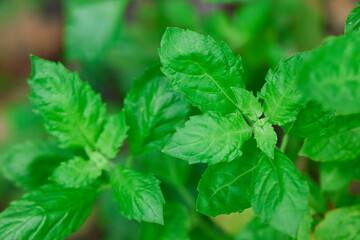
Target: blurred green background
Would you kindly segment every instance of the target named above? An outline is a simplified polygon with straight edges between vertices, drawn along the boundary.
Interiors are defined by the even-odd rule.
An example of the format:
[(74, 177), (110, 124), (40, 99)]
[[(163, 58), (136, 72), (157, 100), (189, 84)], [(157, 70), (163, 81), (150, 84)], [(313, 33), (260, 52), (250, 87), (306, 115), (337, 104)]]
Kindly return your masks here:
[[(27, 97), (29, 90), (26, 80), (31, 74), (29, 53), (51, 60), (63, 62), (70, 69), (79, 71), (82, 79), (89, 81), (94, 89), (102, 94), (104, 100), (112, 109), (120, 109), (126, 92), (130, 89), (133, 79), (139, 75), (147, 68), (159, 62), (158, 50), (161, 37), (167, 26), (187, 28), (197, 32), (210, 35), (219, 41), (225, 41), (235, 53), (242, 55), (246, 76), (247, 88), (255, 92), (259, 91), (264, 82), (264, 78), (269, 68), (274, 67), (281, 58), (286, 58), (300, 51), (309, 50), (319, 45), (327, 36), (343, 34), (345, 18), (358, 1), (350, 0), (251, 0), (225, 1), (238, 3), (218, 4), (197, 0), (73, 0), (69, 1), (51, 0), (1, 0), (0, 8), (0, 148), (4, 149), (13, 144), (27, 140), (32, 141), (48, 137), (38, 117), (34, 115)], [(74, 234), (70, 239), (137, 239), (140, 226), (135, 222), (124, 219), (117, 212), (115, 203), (111, 200), (111, 194), (105, 193), (100, 198), (93, 214), (78, 233)], [(0, 210), (4, 209), (10, 201), (21, 195), (22, 191), (0, 176)], [(213, 220), (225, 231), (234, 234), (244, 225), (237, 215), (221, 216)], [(191, 178), (184, 177), (189, 185), (200, 177), (202, 169), (191, 169)], [(194, 239), (202, 237), (192, 234)], [(245, 221), (247, 213), (243, 213)]]

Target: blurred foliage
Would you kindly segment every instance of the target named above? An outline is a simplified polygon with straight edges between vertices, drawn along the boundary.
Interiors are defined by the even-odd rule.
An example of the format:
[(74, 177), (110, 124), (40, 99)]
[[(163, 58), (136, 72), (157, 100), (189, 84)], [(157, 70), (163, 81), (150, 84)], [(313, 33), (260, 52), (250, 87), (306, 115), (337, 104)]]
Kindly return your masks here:
[[(64, 19), (63, 56), (54, 56), (54, 58), (62, 58), (69, 67), (80, 72), (82, 79), (86, 79), (96, 90), (102, 93), (107, 103), (115, 109), (121, 105), (125, 95), (131, 87), (133, 78), (137, 77), (147, 68), (159, 62), (158, 50), (161, 38), (167, 27), (174, 26), (188, 29), (211, 36), (218, 41), (225, 41), (235, 53), (241, 55), (245, 68), (247, 88), (255, 92), (259, 91), (264, 82), (265, 76), (269, 68), (275, 66), (280, 59), (289, 57), (295, 53), (311, 49), (320, 44), (327, 33), (324, 11), (320, 6), (321, 0), (229, 0), (225, 1), (213, 0), (99, 0), (63, 0), (62, 8), (57, 10), (63, 13)], [(173, 159), (161, 153), (152, 153), (141, 158), (135, 164), (137, 168), (155, 173), (164, 182), (164, 194), (169, 199), (186, 204), (190, 196), (173, 193), (173, 187), (182, 186), (195, 196), (195, 187), (205, 168), (203, 165), (189, 166), (185, 162)], [(45, 138), (45, 131), (40, 119), (32, 113), (30, 104), (21, 102), (8, 104), (5, 99), (1, 104), (6, 131), (6, 140), (1, 147), (5, 148), (13, 143)], [(137, 222), (127, 220), (118, 213), (117, 206), (112, 200), (111, 192), (105, 192), (101, 196), (96, 207), (96, 224), (100, 226), (104, 239), (136, 239), (140, 237), (141, 227)], [(315, 182), (311, 182), (312, 206), (314, 213), (323, 213), (327, 209), (324, 191), (328, 191), (325, 196), (331, 199), (337, 207), (349, 205), (356, 201), (355, 196), (345, 191), (334, 193), (331, 188), (345, 188), (349, 186), (350, 180), (340, 186), (331, 185), (329, 178), (347, 174), (348, 169), (340, 169), (336, 176), (332, 176), (324, 163), (320, 172), (320, 185), (324, 188), (319, 190)], [(213, 221), (220, 226), (215, 232), (197, 231), (198, 227), (191, 229), (191, 239), (216, 239), (216, 231), (220, 232), (224, 229), (232, 234), (244, 228), (235, 238), (246, 239), (257, 237), (261, 239), (285, 239), (283, 235), (272, 229), (255, 217), (244, 229), (245, 224), (223, 227), (218, 218)], [(50, 1), (42, 0), (2, 0), (0, 4), (0, 26), (15, 15), (23, 11), (43, 11)], [(20, 191), (0, 177), (0, 207), (2, 208)], [(13, 77), (4, 72), (0, 72), (0, 94), (17, 87), (16, 81), (12, 81)], [(295, 158), (302, 140), (294, 138), (287, 150), (291, 158)], [(254, 233), (253, 228), (261, 229)], [(314, 169), (319, 166), (310, 165)]]

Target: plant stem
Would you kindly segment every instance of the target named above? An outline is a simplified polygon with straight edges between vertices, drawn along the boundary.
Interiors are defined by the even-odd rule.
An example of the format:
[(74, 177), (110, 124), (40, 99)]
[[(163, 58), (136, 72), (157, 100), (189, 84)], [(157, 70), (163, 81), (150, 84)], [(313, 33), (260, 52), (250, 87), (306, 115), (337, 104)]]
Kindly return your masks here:
[(132, 165), (133, 159), (134, 159), (132, 155), (129, 155), (127, 159), (126, 160), (125, 167), (130, 168)]
[(280, 150), (285, 153), (286, 148), (288, 144), (289, 138), (289, 136), (286, 132), (285, 135), (284, 135), (281, 143)]
[(229, 238), (228, 236), (219, 232), (215, 230), (213, 226), (208, 223), (210, 222), (205, 221), (201, 216), (201, 215), (196, 213), (196, 215), (194, 215), (194, 220), (196, 221), (196, 225), (201, 229), (203, 230), (203, 232), (210, 236), (214, 239), (221, 240), (228, 240)]
[(192, 195), (191, 194), (184, 186), (180, 185), (178, 186), (177, 187), (178, 191), (180, 195), (189, 207), (191, 210), (195, 211), (195, 209), (196, 205)]

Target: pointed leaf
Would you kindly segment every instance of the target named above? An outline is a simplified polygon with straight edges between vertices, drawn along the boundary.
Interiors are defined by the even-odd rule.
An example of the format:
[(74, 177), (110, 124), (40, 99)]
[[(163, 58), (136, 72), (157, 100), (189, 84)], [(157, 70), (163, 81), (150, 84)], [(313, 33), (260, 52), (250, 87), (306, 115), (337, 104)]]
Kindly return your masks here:
[(140, 155), (150, 151), (154, 151), (162, 149), (170, 138), (176, 127), (183, 123), (189, 111), (189, 105), (182, 93), (174, 92), (170, 87), (170, 80), (165, 77), (161, 72), (158, 65), (148, 70), (146, 70), (144, 74), (134, 81), (132, 89), (128, 94), (125, 100), (125, 108), (127, 121), (130, 127), (128, 140), (130, 151), (133, 155)]
[(303, 53), (297, 54), (286, 60), (281, 60), (277, 67), (274, 70), (270, 69), (266, 77), (266, 83), (260, 92), (263, 96), (264, 100), (263, 106), (266, 118), (269, 118), (269, 122), (280, 126), (295, 120), (298, 113), (305, 105), (307, 102), (302, 93), (297, 88), (296, 83), (299, 73), (302, 68), (308, 53)]
[(340, 115), (335, 117), (332, 121), (327, 131), (324, 135), (318, 137), (308, 138), (305, 142), (301, 151), (301, 154), (307, 156), (316, 161), (320, 161), (324, 162), (329, 161), (344, 161), (353, 159), (359, 155), (360, 155), (360, 114), (352, 114), (350, 115)]
[(352, 10), (348, 16), (346, 20), (345, 29), (345, 34), (347, 34), (351, 32), (360, 32), (360, 3), (358, 3), (357, 7)]
[(274, 159), (271, 159), (265, 155), (262, 155), (254, 174), (253, 183), (253, 193), (251, 201), (254, 211), (258, 215), (273, 227), (280, 231), (288, 234), (293, 237), (295, 237), (305, 212), (308, 208), (309, 187), (305, 181), (300, 178), (300, 173), (295, 167), (291, 160), (284, 155), (281, 151), (276, 149)]
[(0, 239), (5, 240), (25, 239), (42, 240), (62, 240), (75, 231), (79, 229), (82, 224), (91, 213), (96, 196), (96, 191), (92, 189), (63, 189), (59, 187), (51, 185), (46, 185), (36, 190), (28, 193), (18, 200), (11, 202), (9, 207), (0, 214)]
[(52, 175), (49, 179), (56, 182), (56, 183), (65, 188), (75, 188), (84, 187), (90, 184), (100, 176), (102, 172), (100, 168), (92, 161), (87, 161), (80, 157), (76, 157), (66, 162), (62, 162), (59, 167), (57, 167)]
[(86, 147), (95, 145), (97, 138), (104, 127), (106, 107), (101, 101), (100, 95), (96, 94), (87, 83), (81, 81), (77, 73), (72, 73), (65, 68), (61, 63), (55, 63), (32, 56), (32, 73), (31, 77), (28, 81), (32, 91), (30, 99), (34, 107), (34, 111), (44, 118), (44, 123), (48, 131), (57, 138), (63, 147), (74, 146)]
[(358, 62), (360, 62), (360, 53), (358, 50), (360, 43), (360, 34), (358, 32), (339, 37), (329, 39), (324, 45), (311, 52), (305, 64), (303, 69), (299, 75), (298, 86), (308, 97), (320, 103), (326, 109), (333, 109), (342, 114), (355, 113), (360, 112), (360, 68)]
[(252, 174), (255, 169), (261, 153), (256, 147), (255, 141), (250, 140), (244, 144), (244, 153), (240, 158), (228, 163), (221, 163), (209, 166), (198, 183), (198, 188), (199, 193), (197, 201), (197, 210), (206, 215), (214, 217), (220, 214), (229, 214), (235, 212), (241, 212), (246, 208), (250, 207), (249, 194), (251, 183)]
[(297, 116), (297, 120), (294, 122), (283, 126), (283, 127), (289, 135), (294, 136), (305, 138), (320, 136), (324, 134), (327, 130), (331, 121), (335, 116), (333, 112), (324, 110), (322, 106), (314, 101), (310, 101), (305, 108), (302, 109)]
[(237, 104), (242, 113), (247, 116), (252, 120), (255, 121), (263, 114), (263, 110), (261, 105), (257, 98), (250, 92), (242, 88), (239, 88), (233, 87), (232, 90), (234, 92), (236, 100), (237, 100)]
[(327, 213), (324, 220), (316, 227), (314, 237), (315, 240), (355, 240), (360, 239), (360, 233), (359, 229), (360, 223), (360, 205), (356, 205), (348, 207), (341, 208), (331, 211)]
[(191, 164), (203, 162), (202, 163), (214, 164), (221, 162), (229, 162), (241, 156), (242, 155), (241, 146), (251, 137), (251, 129), (247, 124), (241, 114), (236, 113), (223, 116), (217, 113), (211, 112), (205, 114), (191, 117), (183, 126), (179, 127), (169, 142), (162, 151), (174, 157), (182, 159), (187, 161)]
[(123, 143), (127, 136), (127, 132), (129, 128), (126, 123), (124, 112), (125, 111), (121, 111), (120, 113), (107, 117), (105, 125), (103, 130), (99, 136), (97, 140), (96, 145), (101, 151), (105, 155), (109, 158), (115, 158), (118, 152), (119, 152), (119, 148), (123, 145)]
[(240, 57), (236, 57), (225, 43), (218, 44), (214, 39), (209, 36), (204, 36), (194, 32), (177, 28), (168, 28), (163, 36), (159, 53), (161, 61), (163, 66), (162, 70), (167, 77), (171, 80), (173, 88), (177, 91), (184, 92), (187, 98), (191, 104), (200, 108), (203, 112), (210, 111), (217, 111), (225, 114), (234, 112), (236, 108), (235, 103), (235, 97), (230, 87), (244, 87), (242, 61)]
[(11, 147), (0, 155), (0, 168), (5, 177), (21, 187), (28, 189), (33, 189), (45, 184), (48, 182), (48, 178), (56, 167), (62, 162), (70, 159), (73, 155), (72, 151), (58, 148), (54, 142), (48, 141), (42, 142), (27, 142), (15, 145)]
[(271, 124), (263, 120), (266, 120), (264, 119), (260, 119), (253, 125), (255, 126), (254, 135), (257, 142), (257, 146), (270, 158), (274, 158), (274, 151), (277, 141), (277, 135), (274, 129)]
[(140, 222), (143, 221), (163, 224), (163, 209), (164, 199), (159, 185), (160, 181), (151, 174), (147, 174), (131, 169), (126, 168), (118, 164), (111, 172), (111, 182), (114, 194), (114, 197), (118, 203), (119, 209), (121, 214), (130, 219), (134, 219)]

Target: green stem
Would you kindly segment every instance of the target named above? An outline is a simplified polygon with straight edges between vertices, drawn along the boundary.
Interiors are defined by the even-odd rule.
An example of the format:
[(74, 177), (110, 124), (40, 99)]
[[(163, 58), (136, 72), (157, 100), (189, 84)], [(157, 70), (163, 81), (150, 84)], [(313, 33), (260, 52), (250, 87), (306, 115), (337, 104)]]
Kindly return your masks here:
[(285, 153), (285, 151), (289, 141), (289, 136), (286, 132), (285, 135), (284, 135), (281, 143), (280, 150)]
[(177, 189), (180, 195), (184, 200), (190, 209), (195, 211), (195, 209), (196, 205), (192, 195), (191, 194), (184, 186), (181, 185), (177, 187)]
[(228, 240), (229, 238), (229, 237), (215, 230), (214, 226), (209, 224), (209, 222), (204, 220), (199, 214), (195, 214), (197, 215), (194, 215), (194, 220), (196, 221), (196, 225), (201, 229), (203, 230), (203, 232), (214, 239), (221, 240)]
[(132, 155), (129, 155), (127, 159), (126, 160), (125, 166), (128, 168), (130, 168), (132, 165), (133, 159), (134, 159)]

